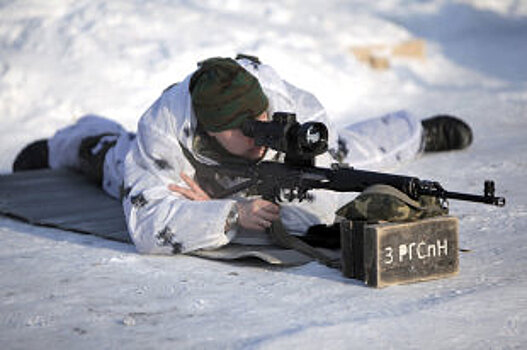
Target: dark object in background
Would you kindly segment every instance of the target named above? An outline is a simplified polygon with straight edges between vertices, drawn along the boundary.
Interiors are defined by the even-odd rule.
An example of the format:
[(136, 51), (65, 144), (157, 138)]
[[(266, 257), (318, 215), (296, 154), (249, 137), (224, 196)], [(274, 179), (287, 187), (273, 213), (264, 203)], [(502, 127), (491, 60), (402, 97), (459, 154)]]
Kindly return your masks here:
[(49, 154), (48, 150), (47, 139), (43, 139), (32, 142), (23, 149), (19, 153), (16, 158), (13, 164), (13, 172), (17, 172), (22, 171), (49, 168), (48, 156)]
[(449, 115), (440, 115), (422, 120), (423, 129), (424, 147), (424, 152), (436, 152), (452, 150), (459, 150), (467, 148), (473, 142), (473, 135), (470, 126), (460, 119)]
[(304, 236), (298, 236), (301, 240), (310, 245), (316, 247), (332, 249), (339, 249), (341, 245), (340, 230), (340, 224), (336, 223), (332, 225), (326, 225), (322, 224), (318, 225), (314, 225), (310, 227)]

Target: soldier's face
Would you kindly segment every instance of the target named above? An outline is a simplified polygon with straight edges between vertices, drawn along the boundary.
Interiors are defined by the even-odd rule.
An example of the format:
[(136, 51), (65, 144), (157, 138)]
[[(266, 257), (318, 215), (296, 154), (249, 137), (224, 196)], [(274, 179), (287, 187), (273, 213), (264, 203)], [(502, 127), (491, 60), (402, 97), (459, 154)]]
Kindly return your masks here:
[[(255, 146), (254, 139), (246, 136), (242, 133), (241, 129), (229, 129), (219, 132), (208, 132), (210, 136), (214, 137), (229, 153), (251, 160), (256, 160), (262, 158), (268, 148), (261, 146)], [(255, 119), (261, 121), (266, 121), (268, 120), (266, 111)]]

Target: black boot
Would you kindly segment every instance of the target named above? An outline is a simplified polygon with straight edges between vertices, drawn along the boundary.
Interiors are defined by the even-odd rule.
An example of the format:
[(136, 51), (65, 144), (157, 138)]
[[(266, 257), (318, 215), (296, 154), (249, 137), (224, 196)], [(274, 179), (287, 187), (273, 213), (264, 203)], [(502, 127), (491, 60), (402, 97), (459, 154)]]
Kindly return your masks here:
[(463, 121), (455, 117), (446, 115), (439, 115), (423, 120), (422, 122), (423, 128), (424, 148), (424, 152), (434, 152), (454, 150), (460, 150), (466, 148), (472, 143), (473, 135), (470, 126)]
[(34, 170), (38, 169), (49, 168), (48, 155), (49, 154), (48, 150), (47, 139), (43, 139), (34, 142), (26, 146), (17, 156), (13, 164), (13, 172), (16, 172), (28, 170)]

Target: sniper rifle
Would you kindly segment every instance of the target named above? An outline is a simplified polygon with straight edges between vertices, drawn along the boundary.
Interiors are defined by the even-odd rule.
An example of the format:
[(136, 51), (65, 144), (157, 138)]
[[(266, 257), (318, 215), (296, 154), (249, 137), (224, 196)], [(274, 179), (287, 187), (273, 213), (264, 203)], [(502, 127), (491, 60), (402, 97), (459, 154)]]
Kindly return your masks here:
[(287, 201), (310, 199), (309, 191), (313, 189), (325, 189), (340, 192), (361, 192), (370, 186), (377, 184), (391, 185), (415, 200), (424, 195), (437, 197), (445, 203), (450, 199), (482, 203), (503, 207), (505, 203), (505, 198), (495, 196), (495, 185), (493, 180), (485, 180), (483, 195), (470, 194), (445, 190), (439, 182), (420, 179), (416, 177), (355, 169), (346, 165), (335, 163), (329, 168), (314, 166), (314, 157), (328, 151), (328, 130), (324, 123), (317, 122), (297, 123), (295, 114), (278, 112), (274, 114), (270, 122), (247, 120), (242, 127), (242, 131), (246, 136), (254, 138), (256, 145), (263, 146), (285, 153), (285, 163), (263, 161), (250, 166), (242, 165), (230, 165), (226, 167), (216, 167), (217, 173), (249, 179), (217, 195), (221, 198), (254, 186), (264, 199), (276, 202), (286, 199)]

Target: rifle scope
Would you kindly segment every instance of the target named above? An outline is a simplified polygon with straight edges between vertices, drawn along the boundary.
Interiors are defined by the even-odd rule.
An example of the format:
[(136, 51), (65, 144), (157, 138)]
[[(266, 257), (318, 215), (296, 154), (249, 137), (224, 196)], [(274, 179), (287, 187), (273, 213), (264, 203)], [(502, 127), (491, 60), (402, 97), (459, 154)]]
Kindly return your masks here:
[(265, 146), (278, 151), (286, 153), (286, 157), (304, 159), (312, 158), (327, 151), (328, 145), (328, 132), (327, 128), (323, 123), (317, 122), (308, 122), (301, 124), (296, 121), (296, 115), (292, 113), (277, 112), (272, 115), (272, 121), (265, 122), (254, 120), (246, 120), (242, 126), (242, 130), (243, 134), (254, 139), (257, 146)]

